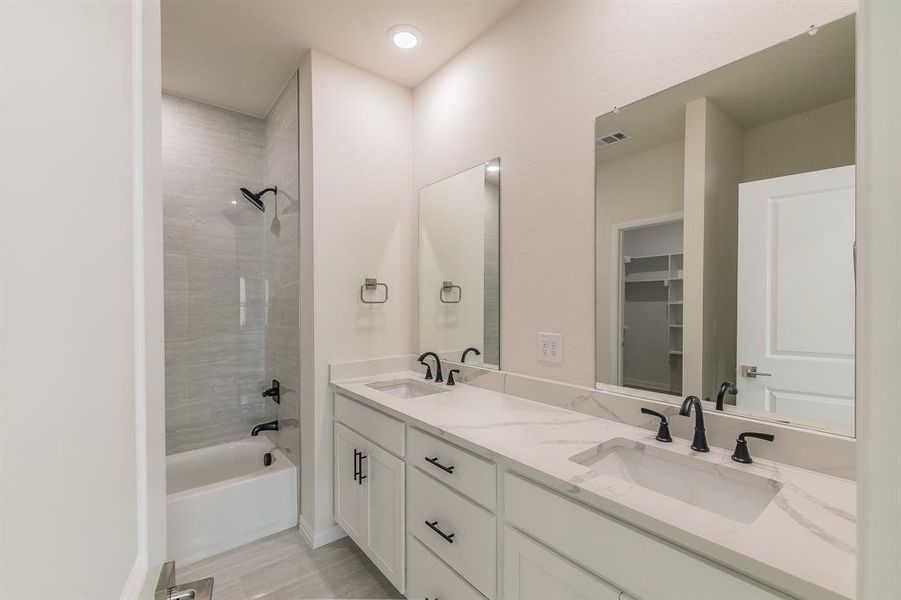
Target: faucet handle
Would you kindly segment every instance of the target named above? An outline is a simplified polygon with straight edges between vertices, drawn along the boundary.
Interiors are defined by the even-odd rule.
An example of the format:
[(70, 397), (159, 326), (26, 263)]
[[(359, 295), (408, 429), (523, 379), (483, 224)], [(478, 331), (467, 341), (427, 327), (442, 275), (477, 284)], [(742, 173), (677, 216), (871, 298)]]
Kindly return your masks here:
[(660, 421), (658, 432), (655, 438), (657, 441), (666, 442), (672, 442), (672, 438), (670, 432), (667, 418), (662, 414), (653, 410), (643, 407), (640, 410), (641, 413), (657, 417)]
[(431, 371), (431, 366), (423, 361), (420, 361), (420, 365), (421, 364), (426, 367), (426, 371), (425, 378), (427, 380), (432, 380), (433, 378), (432, 369)]
[(454, 377), (454, 373), (460, 373), (460, 369), (451, 369), (448, 374), (447, 381), (446, 385), (451, 386), (457, 385), (456, 384)]
[(753, 462), (748, 449), (748, 444), (745, 438), (747, 437), (760, 439), (771, 442), (774, 440), (774, 435), (770, 434), (753, 432), (745, 432), (738, 435), (735, 450), (731, 458), (733, 461), (745, 464), (750, 464)]

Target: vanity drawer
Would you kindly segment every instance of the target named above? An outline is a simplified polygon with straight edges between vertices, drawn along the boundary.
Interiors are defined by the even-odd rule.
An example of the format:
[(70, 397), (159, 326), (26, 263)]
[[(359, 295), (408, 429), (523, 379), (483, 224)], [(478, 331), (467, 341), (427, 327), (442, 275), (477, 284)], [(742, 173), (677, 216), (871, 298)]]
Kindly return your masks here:
[(496, 506), (496, 473), (494, 464), (454, 445), (430, 435), (414, 429), (408, 429), (407, 464), (419, 466), (421, 469), (489, 509), (494, 510)]
[[(495, 598), (496, 582), (496, 542), (497, 536), (495, 516), (487, 511), (416, 468), (407, 466), (407, 531), (415, 536), (489, 599)], [(442, 534), (451, 538), (446, 539)]]
[(400, 421), (366, 406), (339, 393), (335, 393), (335, 419), (360, 434), (398, 456), (403, 458), (405, 449), (404, 436), (404, 423)]
[(505, 479), (505, 504), (507, 520), (563, 555), (584, 566), (615, 585), (644, 600), (721, 600), (725, 598), (740, 598), (744, 600), (786, 600), (786, 596), (762, 587), (738, 574), (707, 561), (687, 551), (682, 551), (663, 541), (599, 512), (576, 503), (514, 475), (506, 474)]
[(408, 536), (407, 547), (407, 581), (406, 594), (408, 598), (415, 599), (427, 598), (432, 599), (469, 600), (484, 600), (483, 596), (477, 591), (464, 579), (423, 545), (419, 540), (412, 536)]

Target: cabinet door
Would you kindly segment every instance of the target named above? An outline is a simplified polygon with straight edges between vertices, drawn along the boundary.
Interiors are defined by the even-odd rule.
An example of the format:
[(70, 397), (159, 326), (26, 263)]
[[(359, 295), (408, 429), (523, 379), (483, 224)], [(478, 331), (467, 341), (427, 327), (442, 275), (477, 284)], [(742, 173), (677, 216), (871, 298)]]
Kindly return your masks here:
[(546, 600), (552, 598), (556, 600), (620, 600), (620, 591), (515, 530), (507, 526), (505, 530), (504, 569), (506, 600)]
[(362, 470), (365, 477), (363, 486), (368, 488), (369, 516), (368, 543), (369, 556), (385, 575), (399, 591), (404, 592), (404, 570), (405, 560), (404, 547), (405, 535), (404, 462), (373, 443), (369, 443), (365, 451), (365, 457), (362, 461)]
[(365, 452), (367, 443), (364, 439), (341, 424), (335, 424), (335, 456), (334, 460), (335, 516), (336, 521), (361, 548), (365, 548), (368, 543), (369, 518), (367, 494), (369, 489), (364, 478), (361, 482), (356, 475), (359, 463), (358, 452)]

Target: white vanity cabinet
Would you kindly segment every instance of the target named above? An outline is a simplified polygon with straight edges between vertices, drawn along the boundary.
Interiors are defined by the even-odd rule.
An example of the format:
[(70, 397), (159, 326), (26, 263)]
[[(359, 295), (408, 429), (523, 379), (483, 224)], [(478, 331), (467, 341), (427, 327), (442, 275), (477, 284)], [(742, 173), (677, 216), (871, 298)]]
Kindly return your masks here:
[(335, 518), (339, 524), (399, 590), (411, 598), (466, 600), (694, 600), (790, 600), (788, 596), (649, 533), (504, 469), (474, 451), (468, 450), (337, 393), (335, 408)]
[(490, 600), (495, 597), (496, 583), (496, 547), (497, 535), (495, 515), (421, 471), (408, 465), (408, 493), (407, 530)]
[(504, 571), (506, 598), (524, 600), (620, 600), (621, 595), (620, 591), (507, 525), (505, 529), (504, 564)]
[[(366, 431), (358, 432), (337, 421), (335, 425), (334, 480), (334, 515), (337, 522), (400, 592), (405, 590), (405, 471), (403, 461), (365, 436)], [(370, 410), (359, 404), (359, 409)]]
[(335, 518), (347, 534), (359, 544), (368, 542), (368, 533), (369, 519), (367, 494), (370, 486), (359, 481), (359, 456), (361, 451), (365, 451), (368, 444), (366, 440), (343, 425), (336, 423), (334, 440), (335, 448), (334, 468), (335, 496)]
[(426, 598), (438, 600), (442, 599), (457, 600), (485, 600), (483, 596), (465, 579), (435, 555), (428, 548), (412, 535), (408, 535), (407, 550), (407, 585), (406, 594), (408, 598), (417, 600)]
[[(507, 472), (504, 477), (505, 515), (507, 522), (548, 546), (560, 555), (587, 568), (617, 588), (626, 589), (643, 600), (721, 600), (725, 598), (739, 598), (743, 600), (784, 600), (788, 597), (689, 552), (677, 548), (649, 534)], [(513, 595), (507, 588), (507, 600), (530, 597)]]

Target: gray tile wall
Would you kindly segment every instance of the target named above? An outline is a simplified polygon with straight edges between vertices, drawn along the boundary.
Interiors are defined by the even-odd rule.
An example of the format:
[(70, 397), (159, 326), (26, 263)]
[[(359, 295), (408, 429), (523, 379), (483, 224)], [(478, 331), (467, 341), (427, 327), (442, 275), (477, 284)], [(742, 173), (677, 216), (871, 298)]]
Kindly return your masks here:
[(263, 179), (265, 124), (262, 120), (164, 94), (162, 105), (166, 388), (166, 452), (170, 454), (247, 437), (253, 425), (276, 418), (276, 404), (259, 396), (268, 383), (265, 371), (266, 295), (263, 236), (264, 216), (241, 197), (239, 187), (259, 189)]
[(298, 80), (295, 74), (288, 83), (265, 120), (264, 170), (264, 184), (278, 186), (279, 190), (275, 204), (267, 205), (264, 234), (264, 266), (269, 289), (268, 312), (266, 325), (265, 370), (267, 379), (277, 379), (281, 382), (282, 397), (278, 412), (280, 427), (277, 443), (296, 464), (300, 464), (300, 429), (299, 298), (300, 252), (299, 229), (299, 177)]

